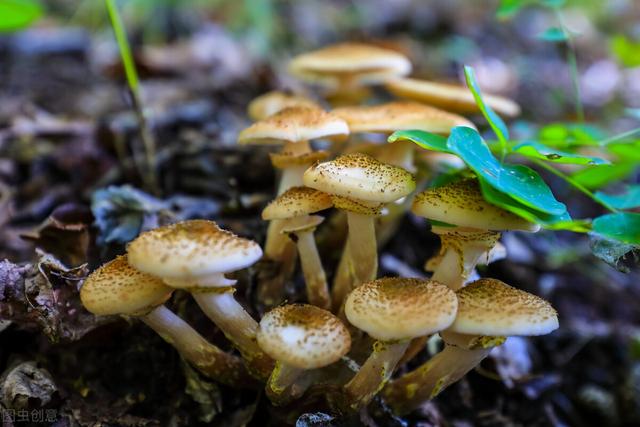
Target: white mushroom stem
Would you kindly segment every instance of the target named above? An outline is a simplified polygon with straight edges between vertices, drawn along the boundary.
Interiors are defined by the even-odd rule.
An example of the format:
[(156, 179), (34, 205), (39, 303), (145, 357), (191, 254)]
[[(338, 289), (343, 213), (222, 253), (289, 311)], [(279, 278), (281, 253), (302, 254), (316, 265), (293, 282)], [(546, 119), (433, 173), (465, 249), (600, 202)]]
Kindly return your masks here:
[(353, 277), (351, 273), (351, 258), (349, 252), (349, 244), (347, 240), (344, 246), (341, 258), (334, 278), (332, 292), (332, 305), (334, 312), (339, 312), (348, 294), (353, 288)]
[(356, 374), (344, 387), (347, 398), (347, 405), (352, 409), (356, 410), (368, 404), (371, 400), (384, 386), (390, 378), (398, 362), (404, 354), (409, 344), (408, 340), (397, 342), (388, 342), (376, 341), (373, 346), (373, 351), (364, 364)]
[(347, 212), (347, 217), (349, 230), (349, 234), (347, 242), (349, 249), (348, 255), (351, 260), (351, 268), (353, 272), (354, 280), (354, 286), (358, 286), (361, 284), (375, 279), (377, 275), (378, 265), (377, 245), (375, 233), (375, 217), (353, 212)]
[(305, 280), (308, 300), (310, 304), (329, 310), (331, 303), (326, 277), (318, 251), (314, 236), (314, 229), (299, 231), (295, 233), (300, 260)]
[(389, 143), (382, 146), (380, 154), (377, 159), (385, 163), (400, 167), (410, 172), (414, 173), (416, 169), (414, 163), (414, 156), (415, 144), (409, 141), (401, 140), (393, 143)]
[(270, 401), (276, 405), (284, 404), (293, 399), (302, 396), (308, 387), (308, 383), (304, 381), (300, 381), (301, 377), (306, 373), (306, 370), (278, 361), (268, 380), (265, 390)]
[(387, 384), (383, 391), (383, 397), (396, 414), (402, 415), (407, 413), (429, 400), (435, 397), (448, 386), (458, 381), (470, 371), (480, 364), (483, 359), (487, 357), (493, 347), (504, 343), (504, 337), (485, 337), (465, 335), (448, 332), (443, 334), (445, 341), (445, 348), (418, 368)]
[(225, 352), (216, 346), (210, 343), (178, 316), (162, 304), (147, 314), (140, 317), (142, 321), (156, 332), (168, 343), (178, 350), (182, 357), (195, 366), (207, 376), (222, 383), (239, 387), (248, 387), (255, 386), (256, 382), (248, 373), (241, 359)]

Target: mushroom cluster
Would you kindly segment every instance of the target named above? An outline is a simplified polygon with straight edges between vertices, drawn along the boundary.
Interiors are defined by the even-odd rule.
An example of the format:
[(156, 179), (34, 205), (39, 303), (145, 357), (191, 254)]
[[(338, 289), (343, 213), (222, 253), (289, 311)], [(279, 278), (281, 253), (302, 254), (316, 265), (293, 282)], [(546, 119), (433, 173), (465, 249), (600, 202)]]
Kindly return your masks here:
[[(476, 178), (462, 178), (437, 187), (426, 188), (430, 171), (439, 162), (456, 163), (441, 156), (420, 162), (411, 144), (391, 145), (376, 137), (400, 130), (417, 129), (447, 135), (454, 126), (474, 126), (458, 113), (474, 112), (469, 93), (464, 88), (407, 78), (412, 66), (404, 54), (375, 46), (347, 42), (295, 57), (289, 69), (295, 75), (328, 91), (332, 104), (341, 106), (328, 111), (321, 106), (329, 104), (302, 94), (275, 91), (259, 97), (249, 107), (249, 116), (257, 121), (240, 133), (239, 144), (282, 145), (281, 151), (271, 154), (272, 165), (281, 172), (276, 198), (262, 210), (262, 219), (269, 221), (264, 251), (258, 243), (224, 230), (211, 220), (190, 220), (145, 231), (128, 245), (126, 253), (96, 270), (85, 281), (80, 294), (86, 308), (97, 315), (119, 315), (140, 318), (205, 375), (232, 387), (264, 386), (267, 397), (277, 406), (299, 399), (312, 390), (320, 391), (335, 411), (357, 411), (378, 396), (400, 415), (431, 399), (471, 370), (508, 337), (548, 334), (559, 326), (556, 311), (543, 299), (488, 277), (470, 282), (475, 265), (507, 256), (499, 241), (501, 231), (517, 230), (534, 232), (539, 227), (484, 200)], [(378, 248), (394, 231), (398, 221), (409, 211), (428, 220), (441, 240), (441, 252), (426, 263), (426, 270), (434, 272), (430, 279), (378, 277)], [(225, 351), (210, 343), (165, 305), (174, 291), (188, 292), (206, 316), (223, 332), (234, 350)], [(245, 307), (234, 297), (234, 272), (253, 266), (260, 258), (275, 266), (267, 276), (258, 273), (258, 307)], [(314, 232), (328, 223), (344, 245), (331, 285)], [(445, 347), (423, 364), (394, 378), (394, 372), (423, 348), (428, 337), (439, 334)], [(367, 98), (372, 85), (384, 85), (390, 93), (413, 100), (374, 105), (344, 105)], [(306, 299), (285, 304), (289, 288), (293, 286), (298, 258), (305, 285)], [(518, 105), (495, 95), (487, 100), (506, 116), (518, 114)], [(343, 144), (311, 146), (314, 140), (343, 140)], [(266, 308), (260, 319), (251, 314)]]

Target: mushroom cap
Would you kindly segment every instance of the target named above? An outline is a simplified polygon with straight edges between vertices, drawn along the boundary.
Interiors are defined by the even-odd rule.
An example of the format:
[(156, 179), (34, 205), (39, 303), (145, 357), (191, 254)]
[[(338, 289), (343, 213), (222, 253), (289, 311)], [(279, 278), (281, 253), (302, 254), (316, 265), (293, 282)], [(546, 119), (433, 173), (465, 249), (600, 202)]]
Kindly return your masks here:
[(311, 305), (303, 304), (290, 304), (277, 307), (264, 315), (261, 320), (257, 334), (257, 342), (264, 352), (276, 360), (301, 369), (313, 369), (323, 367), (336, 362), (350, 350), (351, 338), (347, 328), (339, 319), (330, 312)]
[[(387, 90), (398, 97), (410, 99), (422, 102), (452, 111), (466, 113), (479, 112), (478, 108), (472, 93), (466, 86), (442, 83), (416, 79), (399, 77), (386, 81), (385, 86)], [(510, 117), (514, 117), (520, 114), (520, 106), (510, 99), (499, 96), (487, 94), (483, 93), (483, 99), (490, 107), (498, 113)]]
[(173, 289), (165, 285), (161, 279), (137, 270), (128, 264), (126, 256), (119, 256), (95, 270), (86, 278), (80, 292), (80, 298), (85, 308), (92, 313), (98, 315), (113, 315), (117, 314), (128, 315), (144, 314), (165, 302), (170, 296)]
[(537, 296), (515, 288), (495, 279), (484, 278), (476, 281), (457, 291), (458, 303), (458, 313), (450, 330), (457, 333), (492, 336), (512, 336), (516, 335), (529, 336), (547, 334), (559, 327), (557, 314), (549, 302)]
[(334, 88), (340, 84), (340, 77), (354, 78), (359, 84), (372, 84), (379, 83), (393, 77), (406, 75), (410, 72), (412, 67), (408, 58), (396, 51), (361, 43), (341, 43), (324, 47), (317, 50), (299, 55), (292, 60), (289, 66), (290, 72), (295, 76), (308, 82), (315, 83)]
[(470, 121), (463, 117), (426, 105), (414, 102), (390, 102), (383, 104), (371, 106), (367, 105), (336, 108), (332, 112), (346, 121), (351, 133), (383, 133), (388, 134), (402, 130), (419, 130), (448, 135), (453, 127), (460, 126), (475, 127)]
[(455, 318), (458, 304), (455, 293), (445, 285), (435, 281), (410, 278), (383, 278), (365, 283), (353, 290), (347, 298), (345, 306), (345, 314), (350, 323), (369, 334), (373, 338), (384, 341), (411, 339), (443, 330), (449, 327)]
[(484, 230), (514, 230), (537, 231), (539, 226), (485, 201), (478, 182), (474, 179), (464, 179), (424, 191), (416, 195), (413, 203), (412, 210), (416, 215), (462, 227), (466, 227)]
[(305, 171), (303, 181), (305, 185), (334, 195), (371, 202), (387, 203), (396, 200), (409, 194), (415, 189), (415, 181), (413, 176), (404, 169), (383, 163), (368, 155), (359, 153), (351, 153), (337, 157), (331, 161), (315, 164)]
[(321, 108), (319, 104), (305, 96), (281, 91), (271, 91), (259, 96), (251, 101), (248, 107), (248, 114), (251, 119), (255, 121), (262, 120), (286, 108), (293, 107)]
[(268, 204), (262, 212), (262, 218), (265, 220), (285, 219), (307, 215), (330, 208), (334, 205), (329, 194), (307, 187), (299, 186), (290, 188)]
[(256, 262), (262, 255), (262, 251), (259, 245), (253, 241), (239, 237), (228, 231), (219, 228), (215, 222), (207, 220), (189, 220), (153, 229), (143, 233), (130, 243), (127, 248), (129, 264), (144, 272), (164, 278), (177, 279), (186, 279), (220, 273), (225, 273), (245, 268)]
[(324, 160), (330, 156), (330, 152), (323, 150), (319, 150), (300, 154), (295, 154), (282, 151), (278, 153), (269, 153), (270, 159), (273, 166), (278, 169), (284, 169), (299, 166), (308, 166), (318, 161)]
[(238, 144), (280, 145), (289, 142), (296, 143), (316, 139), (330, 137), (346, 137), (349, 133), (347, 123), (342, 119), (319, 108), (299, 107), (288, 107), (275, 114), (255, 123), (249, 127), (241, 131), (238, 138)]
[(281, 230), (281, 234), (289, 234), (298, 232), (309, 231), (314, 229), (324, 221), (324, 217), (317, 215), (311, 215), (309, 216), (305, 216), (293, 218), (288, 220)]

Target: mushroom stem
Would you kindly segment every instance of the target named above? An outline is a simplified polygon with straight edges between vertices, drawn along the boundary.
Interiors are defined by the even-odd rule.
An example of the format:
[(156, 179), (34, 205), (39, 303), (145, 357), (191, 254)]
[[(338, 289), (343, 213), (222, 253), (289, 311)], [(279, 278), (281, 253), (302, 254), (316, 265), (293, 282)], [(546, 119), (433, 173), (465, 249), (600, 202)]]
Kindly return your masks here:
[(355, 286), (375, 279), (377, 275), (378, 264), (377, 251), (377, 245), (375, 233), (374, 217), (349, 211), (347, 214), (349, 233), (347, 242), (349, 249), (349, 256), (351, 260), (351, 267), (354, 278)]
[(410, 172), (415, 172), (414, 157), (414, 151), (415, 143), (408, 141), (403, 140), (390, 143), (384, 145), (377, 159), (383, 162), (395, 166), (400, 167)]
[(344, 389), (347, 397), (347, 405), (352, 409), (356, 410), (368, 404), (371, 400), (382, 388), (390, 378), (398, 362), (404, 354), (409, 344), (408, 340), (396, 342), (390, 342), (376, 341), (373, 346), (373, 351), (364, 364), (352, 379), (346, 384)]
[(314, 229), (296, 232), (298, 253), (299, 251), (300, 260), (305, 280), (308, 300), (310, 304), (329, 310), (331, 305), (331, 302), (328, 289), (325, 272), (323, 268), (314, 237)]
[(293, 398), (301, 396), (307, 388), (303, 385), (297, 387), (296, 382), (305, 372), (305, 369), (298, 368), (288, 364), (278, 361), (269, 378), (265, 389), (268, 397), (273, 404), (280, 405), (285, 403)]
[(245, 388), (256, 387), (256, 382), (248, 373), (241, 359), (225, 352), (216, 346), (210, 343), (178, 316), (162, 304), (139, 319), (155, 331), (168, 343), (178, 350), (182, 357), (195, 366), (205, 375), (224, 384)]
[(193, 297), (205, 313), (222, 331), (225, 335), (239, 350), (253, 372), (260, 378), (266, 378), (270, 373), (274, 363), (264, 353), (257, 344), (256, 339), (258, 324), (233, 297), (233, 288), (200, 289), (192, 293)]
[(383, 390), (384, 399), (392, 408), (396, 414), (402, 415), (407, 413), (429, 400), (435, 397), (448, 386), (458, 381), (481, 362), (490, 352), (493, 347), (500, 344), (504, 341), (504, 337), (486, 337), (463, 335), (449, 332), (443, 335), (445, 342), (445, 348), (440, 352), (416, 369), (389, 383)]
[(425, 348), (429, 339), (432, 335), (427, 335), (412, 339), (405, 353), (401, 359), (398, 364), (402, 365), (410, 361)]
[(332, 293), (332, 306), (334, 312), (339, 312), (348, 294), (353, 289), (353, 278), (351, 274), (351, 258), (349, 252), (349, 246), (348, 241), (345, 243), (341, 258), (337, 269), (333, 284)]

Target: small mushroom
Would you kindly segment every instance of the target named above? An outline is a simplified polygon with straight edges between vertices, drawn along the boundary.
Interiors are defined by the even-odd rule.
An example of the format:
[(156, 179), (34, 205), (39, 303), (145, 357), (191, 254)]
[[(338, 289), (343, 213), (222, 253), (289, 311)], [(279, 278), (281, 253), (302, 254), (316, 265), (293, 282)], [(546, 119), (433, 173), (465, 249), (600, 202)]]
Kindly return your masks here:
[(440, 236), (442, 241), (441, 258), (432, 278), (456, 290), (461, 287), (483, 254), (495, 246), (500, 236), (499, 230), (514, 230), (537, 231), (539, 226), (487, 202), (483, 197), (477, 179), (463, 179), (440, 187), (429, 189), (418, 194), (414, 199), (412, 210), (416, 215), (444, 223), (432, 227), (432, 231)]
[(278, 91), (271, 91), (259, 96), (250, 102), (247, 112), (250, 118), (255, 121), (262, 120), (277, 113), (286, 108), (295, 107), (321, 108), (319, 104), (307, 97), (303, 95)]
[(455, 321), (446, 331), (440, 332), (446, 346), (442, 351), (416, 369), (389, 383), (383, 391), (384, 398), (397, 414), (405, 414), (438, 394), (448, 386), (456, 382), (477, 365), (486, 357), (494, 346), (502, 344), (507, 336), (531, 336), (547, 334), (558, 328), (557, 313), (548, 302), (536, 296), (509, 286), (496, 279), (480, 279), (457, 291), (458, 309)]
[(227, 353), (210, 343), (179, 317), (162, 304), (171, 296), (173, 289), (167, 286), (157, 277), (139, 271), (128, 265), (126, 256), (119, 256), (91, 273), (84, 282), (80, 292), (81, 301), (87, 310), (97, 315), (118, 315), (136, 317), (153, 329), (166, 341), (178, 350), (181, 355), (209, 377), (226, 384), (241, 387), (255, 386), (255, 382), (248, 374), (240, 358)]
[(257, 338), (259, 344), (264, 351), (277, 361), (266, 387), (267, 396), (275, 403), (283, 403), (304, 393), (306, 386), (303, 381), (296, 382), (305, 371), (324, 367), (336, 362), (350, 350), (351, 338), (346, 327), (339, 319), (329, 312), (314, 306), (303, 304), (292, 304), (278, 307), (265, 314), (261, 320)]
[(333, 202), (329, 195), (320, 191), (306, 187), (293, 187), (272, 201), (262, 212), (262, 218), (266, 220), (283, 220), (282, 233), (292, 236), (297, 245), (306, 285), (308, 300), (310, 304), (326, 309), (330, 309), (331, 303), (325, 273), (319, 255), (314, 236), (315, 229), (324, 219), (319, 216), (310, 216), (310, 214), (333, 207)]
[(455, 318), (458, 303), (454, 292), (442, 284), (427, 280), (399, 278), (383, 278), (366, 283), (355, 289), (349, 294), (345, 306), (345, 314), (350, 323), (369, 334), (373, 338), (377, 340), (373, 346), (373, 352), (355, 376), (345, 386), (348, 407), (357, 409), (367, 404), (390, 378), (398, 362), (405, 352), (411, 340), (449, 328)]
[[(422, 102), (451, 111), (463, 113), (471, 113), (480, 112), (472, 93), (466, 86), (450, 84), (410, 78), (401, 77), (387, 80), (385, 86), (387, 90), (398, 97)], [(514, 117), (520, 115), (520, 106), (510, 99), (495, 95), (483, 94), (483, 99), (490, 107), (498, 113), (510, 117)]]
[(206, 220), (190, 220), (157, 228), (143, 233), (128, 245), (128, 261), (136, 269), (161, 278), (169, 287), (188, 290), (207, 316), (222, 330), (225, 335), (239, 350), (251, 369), (260, 377), (265, 377), (269, 374), (272, 364), (268, 357), (261, 351), (256, 342), (257, 323), (233, 297), (235, 280), (226, 279), (225, 274), (252, 266), (262, 255), (262, 251), (257, 243), (237, 236), (230, 232), (219, 228), (215, 222)]
[[(412, 175), (404, 169), (385, 164), (365, 154), (353, 153), (338, 157), (332, 161), (315, 164), (304, 173), (304, 185), (331, 194), (336, 207), (346, 211), (349, 230), (346, 247), (342, 256), (350, 258), (355, 286), (376, 278), (378, 262), (374, 218), (379, 215), (384, 204), (395, 201), (410, 194), (415, 188), (415, 181)], [(341, 304), (344, 297), (350, 290), (351, 284), (338, 286), (334, 285), (334, 303)]]

